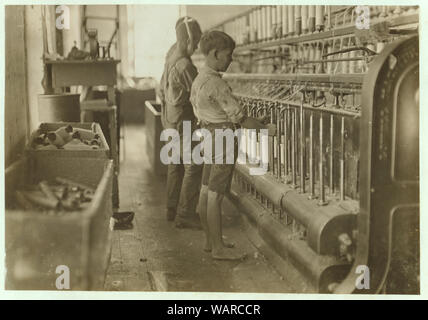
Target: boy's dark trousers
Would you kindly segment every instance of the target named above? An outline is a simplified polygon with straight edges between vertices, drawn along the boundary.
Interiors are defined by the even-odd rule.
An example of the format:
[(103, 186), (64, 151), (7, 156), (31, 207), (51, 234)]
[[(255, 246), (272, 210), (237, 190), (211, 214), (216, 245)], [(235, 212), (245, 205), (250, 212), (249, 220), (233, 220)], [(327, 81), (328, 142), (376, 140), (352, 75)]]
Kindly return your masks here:
[[(196, 207), (198, 202), (200, 190), (203, 165), (194, 164), (193, 159), (190, 164), (183, 164), (183, 140), (182, 125), (181, 123), (177, 126), (180, 136), (180, 153), (181, 155), (180, 164), (168, 164), (167, 183), (167, 208), (176, 209), (177, 211), (177, 218), (186, 220), (199, 218), (196, 212)], [(191, 141), (191, 151), (195, 145), (200, 142)], [(192, 124), (192, 133), (196, 129)]]

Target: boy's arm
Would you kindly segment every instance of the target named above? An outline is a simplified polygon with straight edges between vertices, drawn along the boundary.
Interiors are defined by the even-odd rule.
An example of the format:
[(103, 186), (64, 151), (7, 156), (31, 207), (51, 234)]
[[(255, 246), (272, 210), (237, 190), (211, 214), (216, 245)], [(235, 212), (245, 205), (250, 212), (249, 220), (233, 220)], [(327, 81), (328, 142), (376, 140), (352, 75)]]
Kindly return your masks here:
[(243, 110), (234, 96), (230, 87), (222, 80), (216, 83), (215, 98), (219, 104), (227, 114), (229, 118), (234, 123), (239, 123), (243, 127), (249, 129), (254, 129), (258, 130), (263, 129), (268, 129), (268, 135), (274, 135), (276, 130), (276, 126), (271, 124), (265, 125), (257, 119), (253, 117), (249, 117), (244, 114)]
[(185, 90), (188, 92), (192, 92), (191, 91), (192, 84), (198, 73), (196, 67), (191, 63), (186, 63), (183, 69), (181, 70), (180, 75), (180, 82)]
[(165, 95), (164, 91), (165, 79), (165, 70), (164, 73), (162, 75), (159, 86), (157, 86), (157, 88), (156, 92), (161, 102), (161, 105), (164, 106), (165, 104)]
[(172, 69), (171, 76), (172, 84), (174, 88), (172, 92), (174, 96), (170, 98), (172, 98), (176, 106), (190, 104), (190, 96), (191, 88), (193, 81), (197, 75), (197, 70), (195, 66), (188, 61), (182, 60), (176, 63), (176, 68)]
[(240, 123), (242, 127), (249, 129), (254, 129), (258, 130), (263, 129), (267, 129), (269, 134), (267, 135), (272, 136), (276, 134), (276, 125), (272, 124), (269, 124), (265, 125), (257, 119), (253, 117), (245, 117), (245, 119)]

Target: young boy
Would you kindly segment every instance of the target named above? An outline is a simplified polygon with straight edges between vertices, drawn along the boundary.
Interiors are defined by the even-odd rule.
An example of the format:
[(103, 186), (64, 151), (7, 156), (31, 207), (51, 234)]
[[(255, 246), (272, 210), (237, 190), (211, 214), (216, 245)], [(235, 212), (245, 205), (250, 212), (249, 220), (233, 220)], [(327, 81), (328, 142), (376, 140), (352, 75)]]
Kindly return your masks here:
[[(182, 146), (184, 137), (183, 132), (183, 121), (192, 121), (192, 131), (196, 126), (196, 119), (193, 112), (193, 108), (189, 100), (191, 87), (193, 81), (197, 74), (197, 70), (190, 58), (196, 49), (202, 34), (200, 27), (197, 21), (190, 17), (183, 17), (178, 20), (176, 24), (176, 31), (177, 41), (168, 52), (166, 59), (165, 66), (160, 85), (159, 95), (162, 103), (162, 121), (164, 128), (172, 128), (177, 129), (180, 134), (180, 140), (176, 142)], [(196, 210), (202, 173), (202, 166), (198, 165), (193, 162), (189, 164), (183, 164), (183, 159), (181, 158), (180, 164), (169, 164), (167, 176), (167, 220), (171, 221), (175, 219), (176, 227), (181, 228), (193, 228), (200, 229), (201, 225)]]
[[(241, 106), (232, 94), (231, 89), (218, 72), (225, 72), (232, 60), (232, 54), (235, 47), (235, 42), (228, 34), (218, 31), (211, 31), (201, 35), (200, 48), (205, 57), (205, 66), (199, 70), (199, 74), (193, 82), (190, 99), (193, 105), (194, 111), (202, 127), (210, 131), (213, 143), (212, 164), (204, 164), (202, 179), (202, 186), (199, 199), (198, 210), (206, 238), (205, 251), (210, 252), (214, 259), (225, 260), (233, 260), (242, 259), (244, 255), (232, 249), (233, 245), (224, 242), (222, 235), (221, 212), (221, 204), (224, 196), (229, 190), (235, 163), (226, 165), (227, 154), (233, 152), (236, 162), (237, 148), (226, 147), (222, 154), (215, 154), (214, 146), (218, 140), (224, 138), (215, 135), (215, 129), (229, 129), (233, 130), (239, 126), (251, 129), (268, 129), (268, 135), (275, 135), (275, 125), (265, 125), (257, 119), (245, 116)], [(222, 164), (215, 163), (222, 157)]]

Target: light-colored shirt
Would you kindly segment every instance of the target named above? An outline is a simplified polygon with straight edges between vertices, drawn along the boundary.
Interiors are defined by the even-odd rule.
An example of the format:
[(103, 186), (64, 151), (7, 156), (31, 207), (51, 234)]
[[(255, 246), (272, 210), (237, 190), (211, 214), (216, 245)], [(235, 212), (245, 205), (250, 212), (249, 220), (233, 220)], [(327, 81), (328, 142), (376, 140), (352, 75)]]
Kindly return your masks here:
[(192, 102), (195, 115), (201, 121), (207, 123), (220, 123), (225, 122), (240, 123), (245, 117), (244, 112), (237, 99), (233, 96), (231, 88), (218, 72), (206, 66), (205, 66), (199, 70), (199, 73), (192, 85), (190, 101)]

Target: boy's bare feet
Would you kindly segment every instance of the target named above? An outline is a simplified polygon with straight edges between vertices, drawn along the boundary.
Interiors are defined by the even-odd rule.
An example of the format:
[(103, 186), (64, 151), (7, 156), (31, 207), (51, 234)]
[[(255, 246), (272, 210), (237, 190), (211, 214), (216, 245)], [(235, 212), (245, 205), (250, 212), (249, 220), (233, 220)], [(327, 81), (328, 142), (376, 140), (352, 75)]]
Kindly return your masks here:
[(235, 246), (236, 245), (232, 242), (227, 241), (227, 238), (224, 234), (222, 237), (223, 246), (227, 248), (234, 248)]
[(222, 249), (211, 252), (212, 258), (218, 260), (243, 260), (246, 256), (246, 254), (239, 253), (234, 251), (235, 250), (227, 250)]

